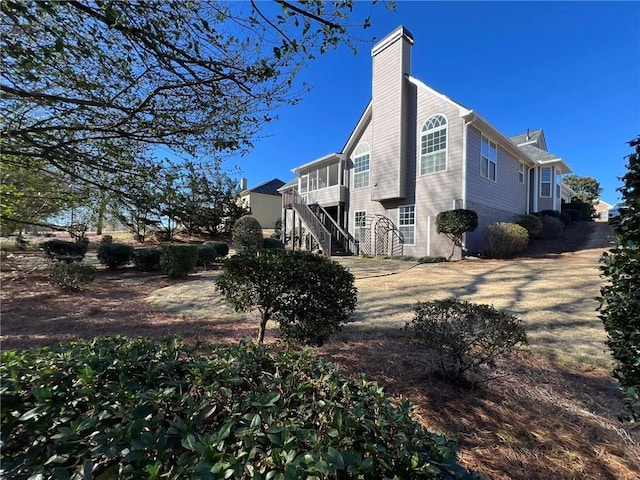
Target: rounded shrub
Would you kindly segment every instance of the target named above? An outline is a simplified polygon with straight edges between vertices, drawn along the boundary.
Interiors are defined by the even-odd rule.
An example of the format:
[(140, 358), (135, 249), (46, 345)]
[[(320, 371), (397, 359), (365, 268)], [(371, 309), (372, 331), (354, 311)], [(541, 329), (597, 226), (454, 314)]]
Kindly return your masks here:
[(88, 242), (74, 242), (54, 239), (43, 242), (39, 245), (44, 251), (46, 257), (53, 258), (67, 257), (71, 259), (79, 261), (83, 259), (87, 251), (88, 246)]
[(566, 203), (562, 205), (562, 211), (572, 210), (576, 210), (580, 212), (581, 216), (580, 220), (590, 220), (595, 214), (595, 210), (593, 204), (580, 201), (576, 199), (570, 203)]
[(283, 337), (311, 345), (321, 345), (345, 323), (355, 308), (357, 300), (357, 291), (354, 285), (354, 277), (346, 268), (326, 257), (306, 252), (274, 249), (242, 252), (226, 260), (223, 265), (223, 273), (216, 280), (217, 287), (227, 302), (238, 311), (260, 310), (261, 316), (258, 339), (262, 343), (267, 322), (272, 320), (278, 323)]
[(308, 351), (267, 347), (244, 342), (238, 345), (209, 347), (206, 354), (172, 339), (159, 344), (150, 340), (104, 337), (52, 347), (15, 352), (3, 351), (0, 358), (3, 474), (8, 478), (115, 478), (126, 480), (142, 478), (176, 480), (200, 478), (321, 479), (466, 479), (479, 478), (456, 463), (455, 443), (426, 429), (412, 418), (413, 407), (406, 399), (394, 403), (378, 385), (363, 378), (348, 379), (333, 365)]
[(548, 210), (544, 210), (537, 212), (537, 215), (541, 217), (547, 216), (557, 218), (561, 217), (560, 216), (560, 211), (556, 210), (546, 209)]
[(161, 246), (160, 267), (167, 273), (168, 277), (174, 279), (186, 277), (191, 272), (195, 269), (198, 259), (198, 246), (190, 244), (169, 244)]
[(215, 248), (217, 252), (217, 256), (220, 258), (226, 257), (228, 255), (229, 251), (229, 247), (227, 243), (219, 241), (208, 241), (203, 244), (204, 245), (211, 246)]
[(522, 322), (517, 316), (496, 310), (493, 306), (473, 303), (451, 299), (416, 304), (414, 309), (415, 315), (412, 321), (406, 324), (405, 329), (410, 339), (426, 346), (434, 351), (434, 364), (443, 378), (454, 382), (471, 380), (469, 375), (479, 374), (482, 365), (491, 365), (494, 361), (517, 348), (521, 344), (527, 344), (526, 333)]
[(571, 219), (571, 221), (579, 221), (583, 220), (583, 213), (579, 210), (571, 208), (563, 208), (562, 212), (569, 215)]
[(549, 216), (542, 216), (541, 218), (543, 225), (542, 238), (556, 238), (560, 236), (564, 230), (565, 225), (560, 219), (555, 217)]
[(213, 245), (205, 243), (198, 246), (198, 256), (197, 265), (207, 267), (212, 265), (219, 257), (217, 248)]
[(132, 259), (135, 269), (142, 271), (155, 271), (160, 270), (160, 260), (162, 252), (160, 248), (152, 247), (147, 247), (143, 248), (136, 248), (132, 253)]
[(495, 222), (487, 225), (486, 232), (485, 255), (494, 258), (510, 258), (524, 251), (529, 241), (529, 237), (526, 229), (518, 224), (503, 222)]
[(98, 246), (97, 253), (97, 257), (98, 261), (109, 269), (112, 270), (125, 266), (131, 261), (131, 257), (134, 250), (133, 246), (117, 243), (103, 243)]
[(237, 251), (240, 252), (246, 250), (257, 250), (263, 247), (263, 238), (262, 227), (256, 218), (250, 215), (246, 215), (235, 221), (232, 230), (232, 240)]
[(86, 285), (94, 281), (96, 276), (96, 268), (92, 265), (79, 262), (77, 263), (70, 263), (59, 261), (52, 264), (49, 279), (50, 284), (64, 290), (80, 290)]
[(565, 226), (571, 223), (572, 219), (572, 218), (568, 213), (564, 212), (563, 211), (560, 215), (559, 219), (562, 221)]
[(263, 242), (263, 248), (266, 249), (284, 249), (285, 247), (283, 242), (278, 238), (265, 238)]
[(542, 235), (543, 225), (541, 218), (535, 215), (526, 214), (517, 216), (515, 223), (525, 228), (529, 236), (529, 239), (533, 239), (538, 238)]
[(111, 235), (106, 234), (102, 236), (99, 243), (102, 244), (110, 244), (114, 243), (113, 240), (113, 236)]

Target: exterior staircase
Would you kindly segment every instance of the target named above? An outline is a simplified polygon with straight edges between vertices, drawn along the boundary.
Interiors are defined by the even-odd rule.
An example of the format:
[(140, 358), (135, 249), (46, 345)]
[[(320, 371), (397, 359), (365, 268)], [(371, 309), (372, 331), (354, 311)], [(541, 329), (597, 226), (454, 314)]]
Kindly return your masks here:
[[(324, 255), (350, 255), (357, 254), (357, 245), (351, 235), (339, 226), (339, 224), (331, 217), (323, 207), (318, 204), (308, 205), (300, 195), (294, 191), (283, 192), (283, 197), (284, 205), (293, 209), (299, 216), (304, 223), (310, 233), (310, 235)], [(311, 248), (313, 251), (313, 244)]]

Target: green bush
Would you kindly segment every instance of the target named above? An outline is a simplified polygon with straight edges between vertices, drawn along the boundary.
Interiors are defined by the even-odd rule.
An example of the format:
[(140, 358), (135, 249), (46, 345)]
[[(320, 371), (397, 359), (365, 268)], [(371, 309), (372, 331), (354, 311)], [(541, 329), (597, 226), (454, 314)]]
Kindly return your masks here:
[(420, 303), (416, 304), (414, 319), (406, 324), (405, 330), (410, 338), (434, 351), (436, 367), (443, 378), (455, 382), (470, 380), (472, 374), (480, 374), (482, 366), (492, 364), (497, 359), (512, 351), (519, 345), (527, 342), (525, 330), (522, 322), (514, 315), (499, 311), (490, 306), (451, 299)]
[(113, 243), (113, 239), (112, 235), (103, 235), (99, 243), (102, 244), (111, 244)]
[(570, 203), (566, 203), (562, 205), (562, 211), (572, 210), (576, 210), (580, 212), (581, 216), (580, 220), (590, 220), (595, 214), (595, 209), (592, 203), (587, 203), (580, 201), (576, 199)]
[(559, 219), (560, 215), (560, 211), (556, 210), (546, 209), (548, 210), (544, 210), (537, 212), (537, 215), (541, 217), (547, 216)]
[(218, 249), (213, 245), (206, 243), (198, 246), (198, 256), (197, 265), (206, 267), (210, 266), (216, 262), (219, 257), (218, 253)]
[(246, 215), (235, 221), (232, 230), (232, 239), (236, 249), (239, 252), (246, 250), (257, 250), (262, 248), (263, 242), (263, 235), (261, 226), (257, 219), (250, 215)]
[(203, 244), (204, 245), (211, 246), (215, 248), (217, 252), (217, 256), (220, 258), (226, 257), (228, 255), (229, 251), (229, 247), (227, 243), (219, 241), (208, 241)]
[(285, 248), (283, 242), (277, 238), (265, 238), (263, 242), (263, 248), (266, 249), (283, 249)]
[(640, 136), (629, 143), (636, 151), (628, 156), (627, 171), (622, 178), (623, 186), (619, 189), (622, 195), (622, 200), (627, 207), (622, 211), (620, 223), (614, 231), (618, 244), (603, 256), (601, 270), (609, 283), (601, 288), (600, 317), (608, 334), (607, 344), (611, 351), (615, 362), (613, 374), (628, 397), (630, 417), (636, 421), (640, 421), (640, 236)]
[(486, 232), (485, 255), (494, 258), (510, 258), (524, 251), (529, 241), (529, 237), (526, 229), (518, 224), (503, 222), (495, 222), (487, 225)]
[(78, 261), (83, 259), (87, 251), (88, 243), (86, 242), (74, 242), (55, 239), (43, 242), (39, 245), (44, 251), (45, 255), (49, 258), (68, 257), (75, 257)]
[(403, 399), (394, 405), (379, 386), (363, 378), (348, 380), (331, 364), (307, 351), (264, 347), (245, 342), (234, 346), (208, 347), (205, 355), (173, 339), (158, 344), (150, 340), (109, 337), (45, 348), (1, 353), (2, 470), (6, 478), (143, 479), (293, 479), (393, 478), (402, 479), (476, 479), (455, 461), (455, 443), (429, 431), (411, 418), (413, 406)]
[(92, 265), (81, 263), (69, 263), (60, 261), (56, 261), (51, 265), (51, 269), (49, 277), (50, 284), (56, 287), (66, 290), (79, 290), (84, 286), (94, 281), (96, 274), (96, 268)]
[(162, 252), (160, 248), (150, 247), (145, 248), (136, 248), (132, 253), (132, 260), (136, 269), (142, 271), (155, 271), (160, 270), (160, 260)]
[(542, 235), (543, 225), (541, 218), (535, 215), (526, 214), (517, 216), (515, 223), (525, 228), (526, 229), (530, 239), (538, 238)]
[(125, 266), (130, 262), (134, 248), (129, 245), (117, 243), (102, 243), (98, 246), (97, 253), (97, 258), (100, 263), (109, 269), (112, 270)]
[(572, 219), (571, 215), (565, 212), (562, 212), (560, 215), (559, 219), (562, 221), (565, 226), (571, 223)]
[(434, 263), (438, 263), (445, 262), (448, 260), (444, 257), (438, 256), (424, 256), (426, 257), (421, 257), (416, 260), (419, 264)]
[(475, 231), (478, 225), (478, 217), (475, 211), (464, 209), (453, 209), (455, 210), (446, 211), (438, 213), (436, 220), (437, 233), (441, 233), (447, 236), (451, 240), (453, 245), (451, 255), (446, 259), (449, 260), (454, 256), (456, 246), (461, 249), (461, 255), (463, 255), (462, 249), (464, 248), (462, 241), (464, 233)]
[(161, 246), (160, 267), (167, 273), (168, 277), (174, 279), (186, 277), (189, 273), (193, 271), (197, 264), (198, 258), (198, 246), (189, 244), (170, 244)]
[(312, 345), (322, 345), (326, 339), (341, 328), (355, 308), (357, 296), (353, 275), (341, 265), (325, 257), (306, 252), (274, 250), (245, 251), (226, 260), (223, 265), (223, 273), (216, 280), (217, 286), (227, 302), (238, 311), (249, 311), (255, 308), (262, 314), (257, 341), (262, 342), (267, 322), (272, 320), (278, 323), (283, 337)]
[(584, 219), (583, 217), (583, 213), (580, 211), (576, 209), (568, 208), (563, 207), (562, 213), (565, 213), (569, 215), (571, 219), (571, 221), (580, 221)]
[(542, 238), (556, 238), (560, 236), (564, 230), (564, 223), (558, 218), (550, 216), (542, 216), (541, 218), (543, 225)]

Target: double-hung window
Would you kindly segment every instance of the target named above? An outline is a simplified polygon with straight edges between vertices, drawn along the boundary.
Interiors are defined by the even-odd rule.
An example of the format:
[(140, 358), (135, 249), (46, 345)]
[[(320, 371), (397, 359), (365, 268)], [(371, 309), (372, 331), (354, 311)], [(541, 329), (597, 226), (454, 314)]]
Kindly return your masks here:
[(552, 175), (552, 167), (542, 167), (540, 175), (540, 197), (550, 198), (552, 190), (551, 191)]
[(482, 136), (481, 142), (481, 176), (490, 180), (496, 181), (497, 161), (497, 145), (484, 136)]
[(446, 170), (447, 160), (447, 119), (442, 115), (435, 115), (428, 119), (422, 128), (421, 135), (420, 162), (420, 175), (438, 172)]
[(366, 211), (354, 211), (354, 238), (356, 242), (360, 242), (363, 236), (363, 231), (365, 227), (366, 223)]
[(409, 245), (415, 245), (415, 205), (408, 205), (406, 206), (401, 206), (399, 209), (399, 229), (403, 236), (404, 240), (404, 244)]
[(524, 164), (520, 162), (519, 164), (518, 177), (519, 182), (523, 184), (525, 183), (525, 166)]
[(370, 149), (368, 144), (362, 142), (355, 150), (353, 155), (354, 171), (354, 189), (368, 187), (369, 185), (370, 157)]

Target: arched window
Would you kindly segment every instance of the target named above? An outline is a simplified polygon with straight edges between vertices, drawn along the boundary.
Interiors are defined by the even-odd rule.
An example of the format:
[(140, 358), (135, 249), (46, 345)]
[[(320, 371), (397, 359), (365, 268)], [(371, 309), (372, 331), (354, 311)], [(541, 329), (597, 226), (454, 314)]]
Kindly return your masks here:
[(354, 151), (353, 155), (354, 171), (354, 189), (365, 187), (369, 186), (370, 155), (370, 146), (366, 143), (360, 143)]
[(421, 136), (420, 163), (420, 175), (445, 171), (447, 166), (447, 119), (442, 115), (438, 114), (429, 118), (422, 127)]

